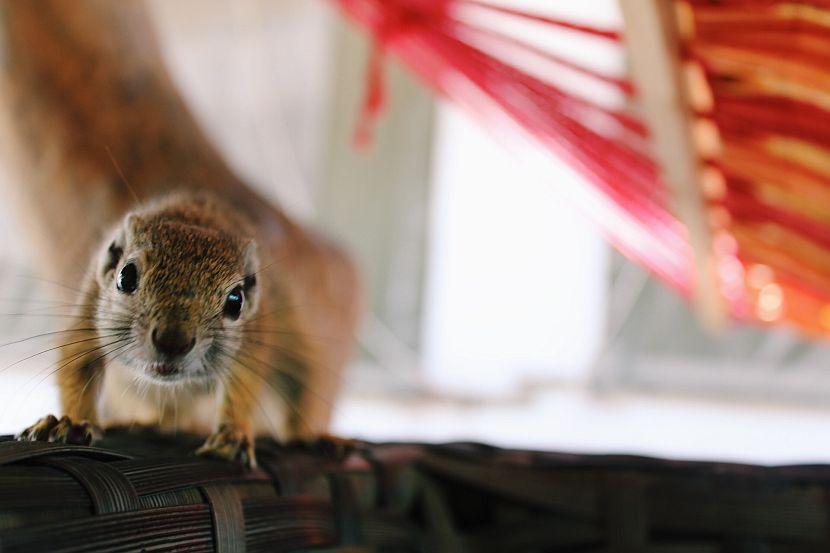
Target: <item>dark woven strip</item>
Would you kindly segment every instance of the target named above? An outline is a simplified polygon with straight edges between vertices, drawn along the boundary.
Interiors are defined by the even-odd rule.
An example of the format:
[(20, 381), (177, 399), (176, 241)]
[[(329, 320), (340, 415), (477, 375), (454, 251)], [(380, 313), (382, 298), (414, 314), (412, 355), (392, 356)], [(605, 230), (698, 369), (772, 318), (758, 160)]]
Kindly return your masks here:
[(193, 488), (140, 496), (142, 508), (161, 508), (179, 505), (196, 504), (203, 504), (205, 499), (197, 488)]
[(259, 469), (267, 475), (274, 490), (277, 495), (287, 495), (284, 490), (280, 479), (281, 475), (279, 469), (278, 463), (274, 460), (276, 455), (267, 448), (257, 448), (257, 461)]
[[(442, 478), (465, 483), (478, 489), (517, 501), (584, 517), (597, 517), (600, 512), (600, 491), (594, 486), (584, 486), (584, 477), (566, 472), (544, 471), (531, 467), (489, 464), (475, 460), (466, 461), (452, 457), (429, 453), (415, 464), (427, 473), (437, 475)], [(557, 490), (556, 495), (549, 492), (553, 489)]]
[(645, 549), (649, 540), (648, 531), (649, 520), (645, 498), (645, 486), (643, 477), (634, 473), (619, 472), (606, 476), (604, 494), (606, 530), (610, 552), (616, 553), (626, 553), (630, 551), (639, 551)]
[(207, 460), (195, 457), (186, 458), (146, 459), (118, 462), (112, 465), (124, 474), (140, 495), (152, 494), (206, 484), (220, 482), (268, 480), (267, 476), (262, 471), (248, 472), (237, 465), (216, 460)]
[(0, 465), (12, 463), (48, 455), (59, 455), (68, 454), (104, 460), (123, 460), (128, 459), (132, 457), (105, 450), (86, 446), (43, 442), (30, 442), (4, 441), (0, 444)]
[[(361, 512), (361, 530), (364, 541), (361, 545), (375, 548), (371, 550), (390, 551), (412, 551), (421, 541), (421, 529), (417, 523), (407, 520), (403, 520), (395, 513)], [(482, 549), (469, 548), (468, 551), (479, 551)]]
[(389, 496), (392, 478), (388, 471), (385, 468), (382, 462), (375, 456), (371, 450), (365, 448), (360, 451), (360, 455), (368, 464), (372, 473), (376, 483), (374, 505), (376, 508), (389, 506)]
[(243, 509), (237, 490), (230, 484), (215, 484), (202, 487), (211, 509), (213, 524), (214, 541), (216, 553), (245, 553), (245, 521)]
[(341, 545), (358, 545), (362, 543), (361, 523), (359, 514), (359, 510), (355, 495), (347, 476), (342, 473), (331, 473), (329, 477), (332, 502), (335, 508), (339, 536)]
[(141, 506), (138, 495), (132, 485), (123, 474), (108, 464), (94, 460), (74, 457), (62, 458), (39, 458), (38, 463), (59, 469), (71, 475), (83, 486), (89, 495), (93, 505), (94, 512), (100, 515), (117, 513), (137, 510)]
[(273, 479), (275, 484), (281, 495), (286, 496), (304, 493), (304, 488), (307, 479), (321, 473), (326, 461), (312, 455), (304, 453), (291, 458), (290, 462), (286, 462), (284, 456), (267, 451), (257, 457), (260, 465)]
[(327, 501), (295, 495), (289, 498), (251, 498), (243, 502), (246, 523), (247, 543), (248, 553), (283, 551), (302, 551), (323, 547), (334, 547), (337, 543), (336, 525), (331, 504)]
[(28, 527), (23, 529), (0, 532), (0, 552), (5, 553), (88, 553), (105, 551), (111, 553), (146, 551), (187, 551), (192, 553), (213, 551), (212, 523), (208, 506), (202, 504), (91, 517)]
[(0, 471), (0, 505), (4, 510), (31, 507), (40, 507), (47, 505), (64, 506), (68, 508), (82, 507), (87, 514), (91, 509), (91, 503), (88, 494), (75, 478), (61, 471), (45, 466), (21, 465), (4, 465)]
[(269, 473), (273, 476), (276, 488), (282, 496), (289, 496), (297, 494), (301, 492), (301, 483), (296, 476), (297, 472), (291, 465), (279, 461), (263, 465)]
[(745, 480), (734, 478), (695, 480), (680, 478), (663, 477), (652, 480), (647, 498), (651, 528), (661, 531), (707, 533), (736, 538), (745, 535), (780, 541), (795, 540), (810, 540), (823, 543), (830, 532), (830, 518), (828, 514), (828, 489), (798, 484), (785, 486), (761, 480)]

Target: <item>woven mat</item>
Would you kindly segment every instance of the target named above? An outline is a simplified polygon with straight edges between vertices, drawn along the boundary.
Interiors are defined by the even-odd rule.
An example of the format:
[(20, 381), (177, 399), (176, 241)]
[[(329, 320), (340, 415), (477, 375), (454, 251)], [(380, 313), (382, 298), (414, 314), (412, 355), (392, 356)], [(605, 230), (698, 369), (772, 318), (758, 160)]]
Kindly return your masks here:
[(227, 463), (192, 456), (201, 440), (191, 436), (162, 436), (149, 430), (129, 431), (116, 428), (97, 448), (16, 442), (0, 437), (0, 552), (169, 551), (265, 552), (286, 551), (540, 552), (545, 551), (672, 552), (830, 552), (830, 468), (824, 466), (764, 467), (715, 463), (678, 462), (626, 456), (589, 456), (504, 450), (477, 444), (360, 444), (338, 457), (329, 447), (285, 447), (271, 441), (258, 442), (259, 468), (251, 472)]

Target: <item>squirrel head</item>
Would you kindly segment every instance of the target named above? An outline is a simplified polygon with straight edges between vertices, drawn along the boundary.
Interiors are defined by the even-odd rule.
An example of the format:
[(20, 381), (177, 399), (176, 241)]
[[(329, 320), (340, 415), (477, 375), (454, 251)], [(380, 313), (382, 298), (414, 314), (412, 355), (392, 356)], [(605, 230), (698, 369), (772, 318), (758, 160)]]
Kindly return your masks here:
[(213, 202), (193, 201), (178, 206), (174, 203), (127, 215), (116, 230), (99, 257), (96, 277), (99, 285), (95, 324), (100, 329), (116, 326), (112, 321), (129, 321), (131, 342), (117, 358), (141, 376), (156, 382), (169, 384), (191, 381), (211, 381), (220, 378), (242, 345), (243, 325), (255, 315), (258, 304), (257, 272), (259, 268), (256, 242), (233, 233), (234, 226), (221, 216), (221, 208)]

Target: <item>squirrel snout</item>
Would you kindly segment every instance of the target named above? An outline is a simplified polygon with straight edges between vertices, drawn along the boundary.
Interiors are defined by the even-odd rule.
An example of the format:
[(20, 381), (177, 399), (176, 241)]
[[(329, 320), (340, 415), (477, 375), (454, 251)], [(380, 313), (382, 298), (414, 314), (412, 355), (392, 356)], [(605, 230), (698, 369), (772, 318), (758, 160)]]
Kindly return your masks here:
[(171, 358), (176, 357), (183, 356), (193, 349), (195, 342), (195, 337), (186, 332), (179, 327), (174, 326), (172, 327), (156, 327), (152, 330), (151, 335), (152, 342), (156, 350), (163, 355)]

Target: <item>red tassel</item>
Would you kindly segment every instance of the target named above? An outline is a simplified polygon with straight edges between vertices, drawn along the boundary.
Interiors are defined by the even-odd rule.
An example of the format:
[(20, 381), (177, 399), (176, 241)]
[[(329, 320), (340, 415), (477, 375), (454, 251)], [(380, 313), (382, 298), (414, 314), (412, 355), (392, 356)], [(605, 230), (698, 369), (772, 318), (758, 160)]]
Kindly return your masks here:
[(374, 42), (366, 70), (365, 89), (361, 111), (353, 135), (353, 144), (359, 149), (365, 150), (372, 142), (376, 125), (386, 106), (387, 100), (385, 81), (385, 58), (389, 43), (412, 29), (437, 25), (445, 20), (449, 0), (401, 0), (386, 2), (374, 0), (338, 0), (339, 4), (362, 23), (367, 25), (373, 30)]
[(385, 46), (379, 41), (375, 41), (366, 71), (366, 83), (362, 106), (352, 139), (355, 147), (361, 150), (365, 150), (372, 144), (373, 140), (375, 127), (386, 106), (387, 100), (385, 85), (384, 63), (385, 57)]

